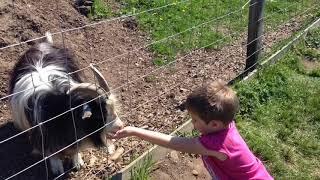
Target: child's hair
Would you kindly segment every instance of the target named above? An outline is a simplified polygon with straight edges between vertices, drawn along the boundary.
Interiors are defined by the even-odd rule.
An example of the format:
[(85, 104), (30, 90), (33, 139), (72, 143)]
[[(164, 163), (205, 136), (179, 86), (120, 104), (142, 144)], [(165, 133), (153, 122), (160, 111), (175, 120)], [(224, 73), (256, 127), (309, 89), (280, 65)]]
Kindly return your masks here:
[(227, 86), (225, 82), (219, 80), (207, 84), (193, 91), (187, 98), (185, 105), (188, 111), (196, 114), (203, 120), (208, 123), (212, 120), (217, 120), (221, 121), (225, 124), (229, 123), (234, 119), (239, 107), (239, 101), (235, 93), (232, 89)]

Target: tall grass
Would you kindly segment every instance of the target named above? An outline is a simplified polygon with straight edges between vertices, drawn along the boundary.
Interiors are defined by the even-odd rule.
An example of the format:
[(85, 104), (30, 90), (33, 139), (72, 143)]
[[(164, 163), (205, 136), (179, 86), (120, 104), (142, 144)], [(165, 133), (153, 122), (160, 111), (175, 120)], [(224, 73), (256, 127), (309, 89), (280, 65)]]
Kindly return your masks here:
[(154, 164), (154, 162), (151, 155), (147, 155), (143, 161), (140, 165), (136, 167), (131, 170), (131, 180), (148, 180), (153, 166)]
[[(302, 65), (302, 64), (310, 54), (304, 54), (300, 51), (308, 52), (309, 48), (304, 41), (291, 51), (278, 63), (259, 72), (255, 78), (247, 82), (241, 82), (234, 86), (239, 95), (242, 106), (239, 114), (237, 118), (241, 133), (243, 135), (254, 152), (259, 155), (266, 164), (276, 179), (320, 179), (320, 113), (319, 109), (320, 105), (320, 80), (319, 76), (311, 76)], [(309, 33), (307, 39), (311, 37)], [(320, 67), (315, 67), (315, 69), (320, 69)], [(320, 37), (316, 37), (312, 37), (316, 39)]]

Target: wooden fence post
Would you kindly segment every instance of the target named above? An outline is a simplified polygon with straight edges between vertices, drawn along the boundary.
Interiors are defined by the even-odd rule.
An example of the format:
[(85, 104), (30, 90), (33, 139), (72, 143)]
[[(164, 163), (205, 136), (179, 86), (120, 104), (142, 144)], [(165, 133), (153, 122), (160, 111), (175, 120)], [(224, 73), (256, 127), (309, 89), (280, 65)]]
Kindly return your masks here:
[(247, 48), (247, 52), (246, 65), (245, 70), (251, 71), (251, 70), (255, 69), (258, 59), (262, 50), (262, 44), (263, 24), (263, 18), (264, 10), (265, 0), (252, 0), (250, 1), (249, 14), (248, 31)]

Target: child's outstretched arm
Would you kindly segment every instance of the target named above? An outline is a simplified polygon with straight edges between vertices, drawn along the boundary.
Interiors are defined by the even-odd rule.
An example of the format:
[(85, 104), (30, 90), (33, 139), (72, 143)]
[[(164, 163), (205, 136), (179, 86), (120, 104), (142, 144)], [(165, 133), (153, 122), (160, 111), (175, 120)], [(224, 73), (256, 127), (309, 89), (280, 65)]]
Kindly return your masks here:
[(131, 136), (135, 136), (152, 143), (155, 144), (168, 148), (173, 149), (177, 151), (189, 153), (205, 155), (214, 156), (219, 159), (221, 160), (225, 160), (227, 158), (225, 154), (216, 151), (212, 151), (207, 149), (199, 142), (198, 138), (190, 138), (173, 136), (158, 132), (143, 129), (135, 127), (128, 126), (120, 130), (115, 134), (114, 138), (119, 138)]

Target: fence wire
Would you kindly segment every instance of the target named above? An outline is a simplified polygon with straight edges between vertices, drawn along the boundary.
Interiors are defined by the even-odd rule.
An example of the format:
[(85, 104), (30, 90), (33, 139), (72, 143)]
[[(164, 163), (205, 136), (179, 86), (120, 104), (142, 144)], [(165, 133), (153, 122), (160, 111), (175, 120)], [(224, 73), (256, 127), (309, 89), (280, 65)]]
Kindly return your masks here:
[[(79, 152), (78, 143), (82, 140), (101, 130), (114, 122), (107, 123), (104, 116), (103, 119), (105, 125), (81, 138), (77, 137), (77, 131), (73, 111), (88, 103), (99, 99), (103, 96), (109, 94), (102, 94), (89, 101), (74, 107), (71, 106), (71, 95), (69, 96), (70, 108), (64, 112), (16, 134), (6, 139), (0, 141), (0, 145), (13, 139), (39, 126), (42, 138), (42, 153), (43, 158), (39, 161), (16, 173), (6, 178), (6, 179), (11, 179), (22, 173), (43, 162), (45, 163), (46, 171), (46, 179), (49, 179), (48, 171), (47, 160), (72, 146), (77, 145), (77, 151)], [(71, 113), (75, 134), (75, 141), (72, 143), (51, 154), (46, 156), (44, 152), (44, 139), (42, 130), (42, 126), (47, 123), (52, 121), (58, 117), (66, 114), (67, 113)], [(118, 58), (127, 56), (134, 52), (150, 47), (155, 44), (166, 42), (180, 35), (203, 27), (208, 24), (229, 18), (233, 15), (242, 14), (245, 7), (255, 6), (256, 3), (248, 5), (250, 1), (247, 1), (243, 6), (239, 0), (240, 7), (231, 12), (232, 7), (228, 7), (229, 12), (223, 15), (201, 23), (192, 26), (184, 30), (148, 44), (107, 59), (93, 64), (97, 66), (114, 60)], [(60, 24), (60, 31), (52, 33), (52, 35), (61, 35), (64, 48), (67, 48), (64, 41), (66, 37), (64, 34), (72, 31), (83, 30), (86, 38), (86, 42), (89, 42), (88, 36), (86, 30), (89, 27), (94, 27), (100, 24), (123, 19), (149, 12), (157, 10), (161, 10), (168, 7), (187, 2), (196, 3), (191, 0), (185, 0), (155, 8), (153, 8), (133, 14), (130, 14), (93, 23), (78, 27), (67, 29), (63, 29), (61, 19)], [(126, 87), (130, 90), (130, 85), (139, 81), (149, 76), (165, 69), (181, 61), (196, 52), (228, 39), (224, 37), (218, 40), (191, 51), (178, 58), (139, 77), (129, 81), (129, 74), (130, 66), (128, 57), (127, 66), (126, 83), (111, 89), (110, 88), (110, 93), (118, 91), (122, 88)], [(129, 103), (130, 112), (119, 117), (123, 118), (134, 111), (162, 96), (166, 94), (182, 84), (186, 80), (182, 80), (170, 85), (170, 88), (160, 93), (158, 97), (152, 98), (141, 104), (135, 107), (132, 107), (132, 96)], [(41, 39), (45, 38), (45, 36), (35, 38), (22, 42), (13, 44), (0, 48), (0, 50), (4, 50)], [(288, 6), (273, 14), (269, 14), (258, 20), (259, 21), (265, 21), (271, 18), (278, 13), (286, 13), (290, 7), (294, 7), (294, 4)], [(24, 90), (16, 93), (1, 97), (0, 101), (8, 99), (14, 96), (29, 90), (34, 90), (41, 85), (36, 86), (33, 84), (33, 88)], [(89, 69), (91, 65), (85, 67), (73, 72), (68, 72), (68, 79), (73, 74)], [(262, 38), (267, 33), (263, 31), (262, 35), (250, 42), (243, 44), (242, 47), (245, 47), (255, 41)], [(260, 62), (258, 62), (241, 73), (238, 77), (248, 72)], [(265, 48), (263, 46), (246, 58), (247, 59), (263, 50)], [(54, 179), (58, 179), (73, 170), (75, 167), (67, 170), (62, 174)], [(315, 6), (308, 9), (301, 14), (305, 13), (317, 7)], [(230, 38), (238, 34), (236, 33), (230, 34), (229, 33)], [(59, 2), (57, 5), (58, 12), (60, 12)], [(90, 49), (90, 57), (92, 61), (92, 52)], [(43, 82), (43, 84), (51, 82), (55, 80), (54, 78), (52, 81)], [(14, 1), (12, 1), (13, 9), (15, 9)], [(101, 114), (103, 117), (102, 108), (100, 103)], [(293, 18), (298, 16), (297, 12)], [(94, 83), (97, 84), (96, 79), (94, 79)], [(190, 40), (192, 37), (190, 32), (190, 34)], [(31, 74), (32, 82), (33, 82), (33, 78)], [(129, 152), (129, 150), (125, 152), (125, 154)], [(216, 28), (217, 32), (218, 28)], [(67, 66), (67, 59), (66, 64)]]

